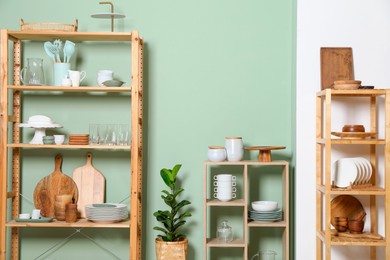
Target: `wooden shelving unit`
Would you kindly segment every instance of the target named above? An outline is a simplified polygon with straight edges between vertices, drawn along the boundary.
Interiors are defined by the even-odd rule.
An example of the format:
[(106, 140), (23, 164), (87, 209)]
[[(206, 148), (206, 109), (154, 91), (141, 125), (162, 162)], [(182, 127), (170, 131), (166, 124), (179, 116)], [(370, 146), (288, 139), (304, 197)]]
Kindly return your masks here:
[[(390, 172), (390, 91), (382, 89), (366, 90), (342, 90), (326, 89), (317, 93), (316, 100), (316, 199), (317, 203), (316, 212), (317, 221), (316, 226), (317, 239), (316, 244), (316, 259), (322, 259), (331, 260), (332, 247), (337, 246), (361, 246), (370, 247), (370, 259), (378, 259), (377, 247), (384, 247), (385, 255), (386, 259), (390, 259), (390, 247), (388, 239), (390, 235), (390, 180), (389, 176)], [(331, 181), (331, 163), (332, 151), (336, 146), (350, 146), (359, 145), (368, 146), (369, 153), (361, 156), (367, 156), (372, 166), (373, 170), (369, 185), (364, 187), (355, 187), (342, 189), (332, 186)], [(368, 131), (372, 133), (376, 133), (376, 138), (364, 139), (341, 139), (332, 135), (332, 105), (335, 100), (339, 102), (345, 102), (346, 99), (351, 99), (355, 98), (361, 98), (366, 99), (369, 104), (368, 112), (370, 124)], [(370, 223), (366, 223), (366, 227), (369, 226), (369, 230), (365, 231), (362, 235), (357, 234), (351, 237), (336, 236), (331, 225), (331, 200), (338, 195), (367, 196), (369, 201), (369, 211)], [(377, 201), (378, 196), (384, 197), (384, 234), (378, 235), (378, 211), (379, 207)], [(379, 173), (378, 168), (378, 157), (383, 156), (384, 160), (383, 173)], [(378, 124), (381, 107), (384, 112), (384, 126), (379, 126)], [(378, 138), (379, 130), (383, 127), (385, 138)], [(381, 145), (385, 154), (380, 154), (378, 150)], [(379, 179), (382, 179), (384, 185), (379, 185)], [(368, 236), (376, 236), (378, 237), (374, 240)], [(383, 102), (378, 101), (383, 98)]]
[[(207, 260), (209, 251), (215, 248), (237, 248), (237, 250), (242, 250), (243, 259), (246, 260), (250, 258), (248, 255), (249, 239), (249, 231), (258, 232), (257, 228), (282, 228), (282, 233), (281, 237), (283, 254), (280, 259), (289, 260), (289, 230), (290, 228), (289, 221), (289, 164), (285, 161), (259, 162), (255, 161), (223, 162), (217, 162), (205, 161), (204, 164), (204, 255), (203, 259)], [(282, 221), (261, 223), (248, 219), (248, 210), (251, 209), (250, 202), (253, 200), (259, 200), (259, 198), (254, 199), (250, 196), (249, 183), (254, 174), (274, 174), (268, 172), (267, 167), (280, 167), (281, 178), (281, 188), (280, 192), (282, 196), (279, 206), (284, 210)], [(234, 238), (232, 242), (224, 243), (217, 240), (216, 235), (210, 232), (211, 226), (208, 222), (208, 218), (211, 208), (237, 208), (242, 209), (242, 217), (243, 229), (238, 232), (234, 231)], [(226, 202), (223, 202), (213, 198), (212, 185), (214, 181), (212, 177), (216, 173), (214, 170), (223, 168), (225, 173), (233, 174), (237, 176), (242, 175), (242, 182), (239, 187), (242, 191), (243, 196)], [(232, 166), (239, 166), (241, 170), (237, 171), (228, 168)]]
[[(0, 140), (0, 260), (11, 259), (19, 259), (19, 252), (20, 228), (56, 228), (60, 227), (67, 228), (71, 227), (84, 228), (115, 228), (128, 229), (130, 240), (129, 247), (131, 260), (141, 259), (142, 219), (142, 151), (143, 87), (143, 41), (137, 31), (128, 33), (74, 32), (30, 31), (13, 31), (2, 29), (0, 33), (0, 60), (1, 64), (0, 85), (0, 99), (1, 103), (0, 112), (1, 119)], [(122, 151), (128, 152), (131, 164), (129, 189), (130, 199), (130, 220), (118, 223), (106, 224), (94, 223), (81, 218), (76, 223), (67, 223), (63, 221), (55, 221), (48, 223), (23, 223), (14, 221), (20, 212), (20, 198), (21, 172), (20, 165), (23, 159), (21, 149), (49, 149), (70, 150), (74, 149), (105, 150), (109, 152)], [(31, 91), (48, 93), (60, 91), (66, 93), (111, 92), (128, 93), (131, 100), (131, 111), (128, 111), (131, 116), (131, 146), (102, 146), (80, 145), (37, 145), (22, 143), (20, 129), (17, 125), (21, 122), (22, 93), (26, 91)], [(38, 86), (22, 86), (20, 80), (23, 45), (31, 41), (52, 41), (59, 38), (64, 41), (69, 40), (77, 42), (88, 42), (93, 41), (130, 43), (131, 49), (131, 87), (106, 87), (90, 86), (84, 87)], [(11, 237), (7, 239), (7, 229), (11, 230)], [(12, 85), (9, 82), (9, 76), (13, 77)], [(7, 218), (7, 212), (11, 212), (11, 218)], [(13, 244), (8, 248), (7, 241)], [(5, 250), (11, 248), (10, 253)], [(12, 140), (7, 139), (10, 135)], [(10, 66), (14, 68), (9, 71)], [(10, 60), (14, 64), (9, 64)], [(9, 187), (8, 183), (13, 183)]]

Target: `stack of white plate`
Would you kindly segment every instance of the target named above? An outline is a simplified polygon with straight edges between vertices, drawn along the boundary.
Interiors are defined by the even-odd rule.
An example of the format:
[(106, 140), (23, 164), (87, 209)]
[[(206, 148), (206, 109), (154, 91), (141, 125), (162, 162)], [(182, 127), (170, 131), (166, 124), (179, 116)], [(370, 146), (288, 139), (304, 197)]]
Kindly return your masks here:
[(366, 159), (362, 157), (355, 157), (351, 158), (343, 158), (336, 161), (332, 164), (331, 175), (331, 181), (334, 182), (334, 185), (340, 188), (346, 188), (352, 184), (356, 185), (360, 185), (369, 183), (371, 178), (372, 172), (372, 167), (370, 162)]
[(283, 217), (283, 210), (280, 208), (277, 209), (273, 211), (259, 211), (249, 210), (248, 214), (248, 218), (255, 221), (260, 222), (270, 222), (281, 221)]
[(87, 205), (85, 206), (86, 212), (86, 216), (88, 220), (98, 223), (113, 223), (122, 221), (128, 218), (129, 212), (127, 206), (123, 204), (107, 203), (103, 203), (101, 204), (93, 204)]

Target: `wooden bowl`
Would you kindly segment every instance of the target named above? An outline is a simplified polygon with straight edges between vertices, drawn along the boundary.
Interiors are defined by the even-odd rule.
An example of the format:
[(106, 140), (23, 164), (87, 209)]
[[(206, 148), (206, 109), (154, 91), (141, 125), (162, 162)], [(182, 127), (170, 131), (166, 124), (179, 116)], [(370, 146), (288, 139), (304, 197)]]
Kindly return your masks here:
[(364, 220), (350, 220), (348, 221), (348, 225), (350, 232), (351, 233), (355, 234), (359, 234), (363, 233), (364, 225)]
[(334, 81), (334, 86), (333, 84), (334, 89), (343, 90), (349, 90), (358, 89), (361, 85), (361, 81), (357, 80), (341, 80), (339, 81)]
[(365, 132), (365, 127), (362, 125), (344, 125), (342, 129), (342, 132)]

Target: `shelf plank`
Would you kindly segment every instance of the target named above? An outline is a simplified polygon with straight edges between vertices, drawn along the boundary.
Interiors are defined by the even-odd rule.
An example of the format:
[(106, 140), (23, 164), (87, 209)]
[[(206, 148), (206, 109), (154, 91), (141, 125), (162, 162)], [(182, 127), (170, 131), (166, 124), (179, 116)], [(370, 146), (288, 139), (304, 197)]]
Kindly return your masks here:
[(116, 87), (110, 87), (88, 86), (72, 87), (58, 86), (17, 86), (11, 85), (13, 86), (8, 86), (8, 90), (9, 89), (24, 91), (45, 91), (52, 92), (50, 91), (71, 92), (108, 92), (106, 93), (113, 92), (122, 92), (124, 93), (131, 92), (132, 88), (130, 86)]
[(246, 244), (244, 240), (240, 238), (241, 239), (233, 239), (233, 241), (228, 243), (219, 241), (217, 238), (211, 238), (213, 239), (208, 238), (206, 243), (208, 247), (244, 247), (242, 248), (246, 247)]
[(321, 97), (319, 96), (325, 97), (326, 94), (329, 90), (332, 96), (352, 96), (356, 97), (363, 96), (369, 96), (367, 97), (374, 96), (378, 96), (387, 94), (385, 89), (367, 89), (347, 90), (340, 90), (330, 89), (326, 89), (318, 92), (317, 91), (317, 96)]
[(248, 227), (287, 227), (287, 223), (285, 221), (267, 222), (263, 222), (263, 223), (256, 221), (252, 221), (252, 220), (248, 222)]
[(236, 162), (227, 161), (219, 162), (205, 161), (206, 165), (259, 165), (257, 166), (265, 165), (263, 166), (275, 165), (288, 166), (288, 162), (286, 161), (281, 160), (268, 162), (264, 162), (254, 161), (245, 160)]
[[(331, 144), (350, 145), (362, 145), (360, 144), (367, 145), (376, 145), (385, 144), (385, 140), (383, 139), (331, 139), (330, 142)], [(325, 145), (326, 141), (326, 139), (322, 138), (318, 138), (317, 141), (318, 144), (322, 144)]]
[(81, 41), (100, 41), (113, 42), (111, 41), (131, 42), (132, 34), (129, 32), (69, 32), (47, 31), (7, 31), (10, 37), (21, 40), (47, 41), (53, 41), (59, 38), (62, 40)]
[(209, 206), (245, 206), (245, 201), (242, 199), (235, 199), (230, 201), (224, 202), (217, 199), (208, 199), (206, 204)]
[[(382, 188), (377, 186), (368, 186), (370, 187), (366, 187), (350, 189), (333, 188), (331, 189), (330, 194), (335, 195), (343, 195), (341, 194), (348, 195), (385, 195), (386, 193), (385, 189)], [(325, 194), (326, 190), (326, 189), (324, 185), (317, 185), (317, 190)]]
[(30, 144), (21, 143), (17, 144), (7, 144), (7, 147), (14, 148), (20, 148), (41, 149), (54, 149), (52, 148), (59, 149), (86, 149), (107, 150), (130, 150), (130, 146), (122, 146), (114, 145), (116, 146), (102, 145), (72, 145), (66, 144), (60, 145), (52, 144), (54, 145), (38, 144)]
[(100, 223), (96, 223), (89, 221), (86, 219), (78, 219), (77, 222), (69, 223), (62, 221), (53, 220), (53, 222), (34, 223), (28, 222), (17, 222), (13, 220), (7, 223), (6, 226), (9, 227), (31, 228), (38, 227), (55, 228), (62, 227), (67, 228), (71, 227), (78, 228), (129, 228), (130, 226), (130, 221), (128, 220), (116, 223), (110, 223), (106, 224)]

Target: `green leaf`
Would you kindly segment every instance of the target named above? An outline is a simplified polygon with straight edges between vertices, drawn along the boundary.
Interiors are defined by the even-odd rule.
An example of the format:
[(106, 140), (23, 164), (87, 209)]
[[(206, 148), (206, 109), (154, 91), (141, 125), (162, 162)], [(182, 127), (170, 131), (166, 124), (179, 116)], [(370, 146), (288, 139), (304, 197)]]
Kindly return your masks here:
[(160, 174), (164, 182), (167, 186), (171, 188), (171, 181), (169, 171), (167, 171), (164, 169), (162, 170), (161, 170)]

